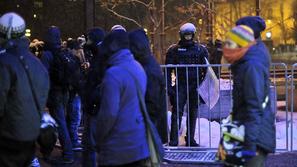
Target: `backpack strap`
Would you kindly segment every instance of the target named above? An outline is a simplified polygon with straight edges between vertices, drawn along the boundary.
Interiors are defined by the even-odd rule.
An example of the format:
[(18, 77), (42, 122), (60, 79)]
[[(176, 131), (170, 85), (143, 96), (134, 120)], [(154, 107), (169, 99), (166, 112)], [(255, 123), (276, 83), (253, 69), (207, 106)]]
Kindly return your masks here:
[(144, 98), (142, 97), (144, 97), (141, 90), (140, 85), (134, 74), (127, 68), (123, 67), (120, 68), (122, 68), (128, 72), (133, 79), (135, 83), (137, 91), (137, 94), (140, 106), (141, 111), (144, 118), (144, 121), (146, 129), (147, 141), (149, 146), (150, 154), (150, 158), (152, 167), (159, 167), (161, 162), (162, 162), (164, 155), (164, 151), (161, 140), (157, 131), (157, 130), (153, 124), (147, 111), (147, 110)]
[(41, 119), (42, 117), (42, 110), (39, 104), (36, 93), (35, 92), (32, 81), (29, 71), (28, 65), (25, 63), (24, 58), (23, 56), (17, 55), (17, 61), (18, 59), (20, 63), (21, 63), (24, 70), (27, 76), (28, 81), (30, 86), (32, 95), (35, 103), (35, 105), (38, 111), (39, 116), (40, 116)]

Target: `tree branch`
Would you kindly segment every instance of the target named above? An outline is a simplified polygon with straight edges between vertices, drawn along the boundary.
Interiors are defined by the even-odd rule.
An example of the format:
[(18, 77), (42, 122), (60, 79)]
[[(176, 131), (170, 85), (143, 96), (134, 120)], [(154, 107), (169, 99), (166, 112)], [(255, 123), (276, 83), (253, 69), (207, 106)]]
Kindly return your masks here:
[(129, 0), (126, 2), (130, 3), (134, 3), (132, 2), (138, 3), (145, 6), (145, 7), (149, 8), (150, 4), (151, 3), (147, 4), (139, 0)]
[(115, 15), (120, 18), (125, 19), (132, 22), (136, 24), (137, 26), (142, 27), (142, 25), (135, 20), (126, 16), (120, 14), (115, 11), (114, 10), (107, 7), (106, 9)]

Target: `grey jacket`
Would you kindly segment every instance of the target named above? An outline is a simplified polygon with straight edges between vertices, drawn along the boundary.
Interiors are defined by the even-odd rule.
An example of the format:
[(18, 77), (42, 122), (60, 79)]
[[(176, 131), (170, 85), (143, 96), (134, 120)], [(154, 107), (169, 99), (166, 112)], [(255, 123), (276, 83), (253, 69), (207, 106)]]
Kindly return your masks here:
[(35, 141), (39, 135), (41, 119), (41, 111), (37, 109), (32, 93), (30, 84), (26, 74), (25, 69), (20, 60), (24, 62), (27, 66), (31, 77), (35, 93), (37, 97), (39, 108), (42, 110), (45, 106), (48, 94), (49, 86), (49, 78), (46, 70), (39, 60), (29, 51), (29, 45), (28, 40), (24, 39), (12, 40), (12, 45), (6, 49), (2, 49), (0, 53), (0, 125), (0, 140), (5, 139), (17, 141)]

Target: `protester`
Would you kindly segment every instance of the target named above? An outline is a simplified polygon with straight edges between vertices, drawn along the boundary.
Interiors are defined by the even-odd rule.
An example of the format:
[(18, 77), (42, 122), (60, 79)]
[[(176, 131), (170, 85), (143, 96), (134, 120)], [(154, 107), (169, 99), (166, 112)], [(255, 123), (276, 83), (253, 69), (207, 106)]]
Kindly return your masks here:
[(96, 28), (92, 28), (88, 33), (88, 39), (93, 39), (92, 41), (96, 43), (89, 43), (91, 46), (96, 45), (93, 47), (87, 47), (88, 49), (93, 48), (90, 50), (93, 55), (90, 63), (90, 67), (87, 71), (86, 76), (86, 80), (83, 91), (82, 90), (83, 98), (84, 124), (83, 139), (82, 138), (84, 149), (83, 148), (82, 165), (84, 167), (96, 167), (96, 147), (95, 149), (96, 143), (95, 135), (96, 127), (96, 115), (99, 109), (100, 105), (100, 87), (104, 73), (105, 65), (106, 67), (105, 61), (99, 47), (105, 35), (105, 31), (101, 28)]
[[(194, 138), (197, 115), (198, 104), (202, 102), (198, 99), (197, 88), (202, 81), (206, 72), (206, 68), (198, 68), (199, 73), (197, 75), (197, 69), (192, 67), (193, 68), (188, 68), (188, 77), (186, 72), (186, 68), (179, 68), (175, 72), (173, 67), (167, 70), (168, 93), (170, 97), (170, 101), (173, 106), (172, 108), (171, 125), (170, 139), (169, 146), (178, 146), (178, 131), (180, 127), (184, 109), (187, 99), (189, 102), (189, 119), (189, 123), (187, 129), (187, 135), (185, 139), (187, 146), (199, 146), (196, 142)], [(178, 43), (170, 47), (167, 52), (165, 64), (171, 64), (175, 65), (180, 64), (205, 64), (205, 58), (208, 59), (208, 52), (206, 48), (195, 41), (194, 40), (196, 30), (195, 26), (191, 23), (186, 23), (180, 27), (180, 39)], [(176, 77), (176, 74), (178, 79), (173, 87), (171, 76), (173, 71)], [(176, 100), (178, 97), (178, 105)], [(199, 83), (196, 81), (199, 80)], [(175, 88), (178, 86), (178, 89)]]
[(138, 83), (144, 98), (146, 87), (146, 76), (145, 72), (139, 63), (134, 59), (132, 54), (129, 49), (129, 42), (127, 32), (120, 30), (116, 30), (110, 32), (104, 39), (100, 46), (103, 52), (103, 55), (107, 56), (108, 64), (108, 68), (105, 73), (102, 83), (100, 109), (96, 117), (97, 124), (96, 139), (99, 166), (115, 166), (119, 165), (134, 166), (150, 166), (149, 155), (150, 155), (148, 145), (146, 138), (146, 133), (145, 126), (138, 98), (136, 84)]
[(165, 88), (165, 83), (163, 74), (160, 66), (154, 57), (151, 52), (149, 41), (144, 30), (142, 29), (138, 29), (129, 33), (130, 47), (132, 53), (137, 61), (141, 64), (145, 71), (147, 76), (147, 89), (145, 97), (146, 107), (152, 121), (156, 127), (161, 138), (163, 143), (168, 143), (167, 126), (167, 118)]
[(51, 83), (48, 101), (47, 104), (50, 113), (54, 118), (57, 121), (58, 127), (59, 140), (63, 151), (62, 156), (54, 160), (58, 163), (66, 164), (70, 164), (74, 162), (73, 148), (68, 127), (67, 128), (66, 115), (68, 114), (65, 110), (67, 106), (69, 99), (69, 91), (77, 87), (78, 87), (80, 78), (80, 63), (78, 58), (71, 53), (65, 49), (62, 49), (61, 42), (61, 36), (60, 29), (55, 26), (49, 27), (45, 36), (45, 42), (44, 51), (41, 60), (42, 62), (48, 70), (50, 75), (50, 81)]
[(232, 120), (243, 124), (245, 128), (244, 145), (239, 155), (246, 161), (245, 166), (250, 167), (263, 166), (268, 153), (271, 153), (275, 151), (275, 116), (271, 108), (271, 102), (269, 97), (270, 91), (269, 71), (270, 67), (269, 55), (267, 50), (259, 39), (254, 40), (254, 36), (260, 38), (260, 31), (265, 30), (265, 23), (263, 19), (259, 17), (245, 17), (236, 22), (238, 24), (246, 24), (252, 27), (251, 28), (244, 25), (239, 25), (235, 27), (227, 34), (227, 38), (223, 50), (224, 58), (231, 64), (231, 69), (234, 80), (232, 96), (233, 97)]
[[(82, 146), (80, 140), (79, 142), (78, 134), (78, 130), (80, 125), (81, 119), (81, 108), (82, 108), (80, 92), (81, 92), (81, 85), (79, 81), (79, 84), (75, 87), (69, 90), (69, 100), (67, 104), (67, 113), (66, 118), (67, 126), (69, 131), (70, 137), (72, 144), (72, 150), (75, 151), (80, 151), (82, 150)], [(79, 59), (79, 63), (81, 64), (81, 68), (83, 69), (83, 62), (84, 64), (83, 57), (84, 57), (83, 50), (79, 48), (79, 42), (71, 38), (67, 40), (67, 49), (75, 56)]]
[(26, 25), (22, 17), (15, 13), (5, 13), (0, 19), (0, 91), (0, 166), (13, 166), (18, 167), (22, 166), (26, 167), (30, 165), (34, 157), (35, 149), (35, 143), (40, 133), (41, 121), (41, 116), (46, 103), (49, 89), (49, 79), (47, 71), (37, 58), (29, 51), (29, 40), (24, 37)]

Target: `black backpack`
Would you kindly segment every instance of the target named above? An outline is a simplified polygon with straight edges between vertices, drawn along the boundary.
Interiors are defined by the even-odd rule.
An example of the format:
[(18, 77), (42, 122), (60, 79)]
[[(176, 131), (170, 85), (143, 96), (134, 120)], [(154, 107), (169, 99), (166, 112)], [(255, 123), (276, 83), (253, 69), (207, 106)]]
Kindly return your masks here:
[(70, 51), (61, 49), (55, 53), (53, 53), (54, 57), (53, 58), (53, 64), (52, 69), (51, 71), (54, 82), (63, 87), (67, 87), (67, 88), (71, 87), (75, 88), (79, 88), (81, 77), (80, 63), (79, 58), (72, 54)]

